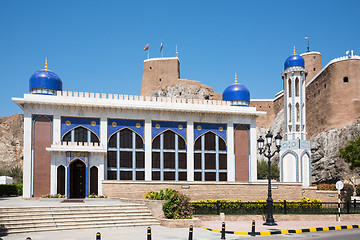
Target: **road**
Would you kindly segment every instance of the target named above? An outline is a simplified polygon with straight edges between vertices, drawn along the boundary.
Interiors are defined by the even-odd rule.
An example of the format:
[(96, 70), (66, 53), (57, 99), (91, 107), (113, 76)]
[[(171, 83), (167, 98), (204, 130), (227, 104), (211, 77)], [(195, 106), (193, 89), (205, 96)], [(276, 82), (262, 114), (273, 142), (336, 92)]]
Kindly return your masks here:
[[(98, 229), (80, 230), (60, 231), (36, 233), (20, 234), (9, 235), (0, 237), (0, 240), (24, 240), (28, 237), (30, 237), (34, 240), (47, 240), (51, 239), (58, 240), (56, 239), (67, 240), (84, 240), (95, 239), (96, 232), (100, 231), (102, 235), (100, 240), (142, 240), (146, 239), (146, 227), (133, 227), (129, 228), (116, 228)], [(346, 240), (351, 240), (360, 239), (360, 229), (352, 229), (348, 230), (344, 230), (321, 232), (294, 234), (290, 234), (267, 236), (256, 236), (256, 237), (236, 235), (226, 234), (226, 240), (256, 239), (258, 240), (285, 239), (326, 239), (333, 240), (337, 239)], [(180, 228), (167, 228), (159, 226), (153, 226), (152, 236), (152, 240), (188, 240), (188, 229)], [(220, 233), (211, 232), (200, 228), (194, 228), (194, 240), (216, 240), (220, 239)]]

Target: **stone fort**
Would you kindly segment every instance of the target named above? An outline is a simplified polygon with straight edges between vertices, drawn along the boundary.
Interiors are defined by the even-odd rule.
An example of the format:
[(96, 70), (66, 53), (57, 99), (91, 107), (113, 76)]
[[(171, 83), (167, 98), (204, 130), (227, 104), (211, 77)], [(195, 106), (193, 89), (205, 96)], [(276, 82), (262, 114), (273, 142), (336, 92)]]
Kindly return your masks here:
[[(322, 64), (322, 56), (320, 52), (312, 51), (301, 54), (305, 61), (305, 68), (308, 72), (306, 80), (306, 98), (307, 104), (306, 111), (307, 133), (307, 139), (313, 137), (319, 133), (334, 128), (348, 125), (356, 120), (360, 119), (360, 56), (352, 54), (334, 59), (323, 67)], [(175, 58), (156, 58), (145, 60), (143, 67), (143, 75), (141, 91), (141, 96), (160, 96), (190, 98), (199, 98), (211, 100), (222, 100), (222, 94), (214, 92), (213, 88), (205, 85), (198, 81), (184, 79), (180, 78), (180, 64), (179, 60), (176, 56)], [(284, 106), (284, 92), (283, 90), (276, 94), (274, 99), (251, 99), (250, 106), (254, 107), (258, 110), (267, 112), (267, 114), (257, 118), (257, 127), (268, 129), (273, 123), (277, 115)]]

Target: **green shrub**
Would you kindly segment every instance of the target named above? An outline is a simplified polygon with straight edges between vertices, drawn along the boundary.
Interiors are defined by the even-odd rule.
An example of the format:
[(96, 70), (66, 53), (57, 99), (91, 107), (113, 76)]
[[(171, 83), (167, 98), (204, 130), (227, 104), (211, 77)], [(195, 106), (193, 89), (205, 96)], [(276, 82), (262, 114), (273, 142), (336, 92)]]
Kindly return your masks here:
[(22, 195), (22, 184), (0, 184), (0, 196), (17, 196)]
[[(268, 162), (264, 160), (261, 160), (257, 162), (257, 178), (260, 179), (268, 179)], [(272, 163), (270, 166), (271, 179), (275, 180), (279, 180), (280, 178), (280, 173), (279, 166), (276, 164)]]
[(350, 184), (344, 184), (344, 186), (342, 190), (341, 191), (341, 200), (344, 201), (350, 201), (351, 199), (352, 194), (353, 196), (354, 189), (352, 185)]
[(357, 185), (356, 188), (356, 196), (360, 196), (360, 185)]
[(167, 201), (163, 204), (163, 211), (165, 216), (170, 219), (185, 219), (192, 218), (192, 213), (193, 215), (194, 210), (189, 200), (189, 197), (185, 195), (178, 192), (178, 191), (166, 188), (165, 191), (161, 190), (158, 192), (149, 191), (143, 196), (146, 198), (154, 200), (163, 200)]
[[(220, 199), (216, 200), (210, 200), (192, 201), (191, 203), (195, 204), (197, 209), (216, 209), (218, 203), (221, 209), (224, 210), (249, 209), (256, 210), (266, 209), (266, 200), (248, 201), (242, 201), (241, 199), (237, 200), (230, 201), (226, 199)], [(317, 208), (322, 208), (322, 203), (320, 199), (311, 199), (304, 196), (301, 200), (295, 201), (287, 201), (287, 203), (292, 203), (287, 205), (287, 208), (314, 208), (319, 209)], [(284, 202), (283, 200), (273, 202), (274, 207), (279, 207), (283, 208)]]

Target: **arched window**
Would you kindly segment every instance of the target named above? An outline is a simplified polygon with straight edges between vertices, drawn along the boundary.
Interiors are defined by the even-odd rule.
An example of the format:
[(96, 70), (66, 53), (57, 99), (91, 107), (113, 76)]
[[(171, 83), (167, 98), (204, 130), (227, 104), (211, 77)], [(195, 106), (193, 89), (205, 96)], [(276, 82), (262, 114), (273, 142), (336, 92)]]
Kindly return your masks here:
[(80, 126), (71, 130), (63, 136), (63, 142), (79, 142), (91, 144), (89, 143), (99, 143), (99, 138), (91, 131), (81, 126)]
[(158, 180), (162, 181), (164, 180), (187, 181), (187, 165), (186, 144), (184, 139), (179, 135), (171, 130), (167, 130), (154, 138), (152, 145), (152, 180)]
[(212, 132), (208, 132), (196, 139), (194, 149), (194, 181), (227, 181), (227, 158), (226, 143), (222, 138)]
[(289, 123), (291, 123), (292, 115), (292, 107), (290, 103), (288, 105), (288, 115)]
[(98, 195), (98, 168), (96, 166), (92, 166), (90, 169), (90, 194), (93, 194)]
[(108, 173), (107, 178), (109, 180), (145, 180), (145, 173), (144, 150), (143, 139), (135, 132), (127, 128), (124, 129), (112, 135), (108, 143), (107, 166)]
[(291, 78), (289, 78), (288, 83), (288, 96), (291, 97), (292, 97), (292, 85)]
[(296, 103), (296, 121), (299, 122), (300, 120), (300, 108), (299, 103)]
[(63, 195), (65, 195), (65, 167), (61, 165), (57, 167), (57, 193)]
[(295, 80), (295, 96), (298, 97), (299, 97), (299, 89), (300, 91), (299, 84), (299, 80), (297, 77)]

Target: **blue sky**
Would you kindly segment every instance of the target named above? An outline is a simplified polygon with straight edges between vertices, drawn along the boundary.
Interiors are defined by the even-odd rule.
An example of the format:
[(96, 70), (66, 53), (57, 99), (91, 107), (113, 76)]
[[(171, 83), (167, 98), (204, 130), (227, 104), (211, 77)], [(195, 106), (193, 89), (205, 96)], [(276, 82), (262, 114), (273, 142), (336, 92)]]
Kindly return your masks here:
[(160, 42), (164, 41), (164, 57), (174, 57), (176, 44), (179, 52), (181, 78), (196, 80), (214, 88), (215, 92), (221, 92), (234, 81), (234, 73), (237, 73), (239, 82), (247, 86), (251, 93), (251, 98), (273, 98), (276, 93), (282, 89), (281, 73), (285, 59), (292, 54), (294, 44), (298, 53), (306, 52), (307, 43), (304, 36), (310, 36), (310, 49), (322, 53), (323, 67), (333, 58), (345, 55), (346, 50), (354, 50), (354, 54), (360, 54), (360, 22), (359, 17), (360, 1), (182, 1), (117, 1), (113, 0), (101, 1), (21, 1), (1, 0), (0, 5), (0, 81), (2, 85), (0, 97), (2, 104), (0, 116), (9, 115), (23, 111), (11, 101), (11, 97), (22, 97), (24, 93), (28, 93), (28, 81), (32, 74), (44, 67), (45, 58), (48, 58), (49, 69), (59, 75), (63, 82), (63, 89), (69, 91), (97, 92), (139, 95), (142, 77), (142, 64), (147, 55), (142, 49), (149, 42), (150, 57), (160, 57)]

